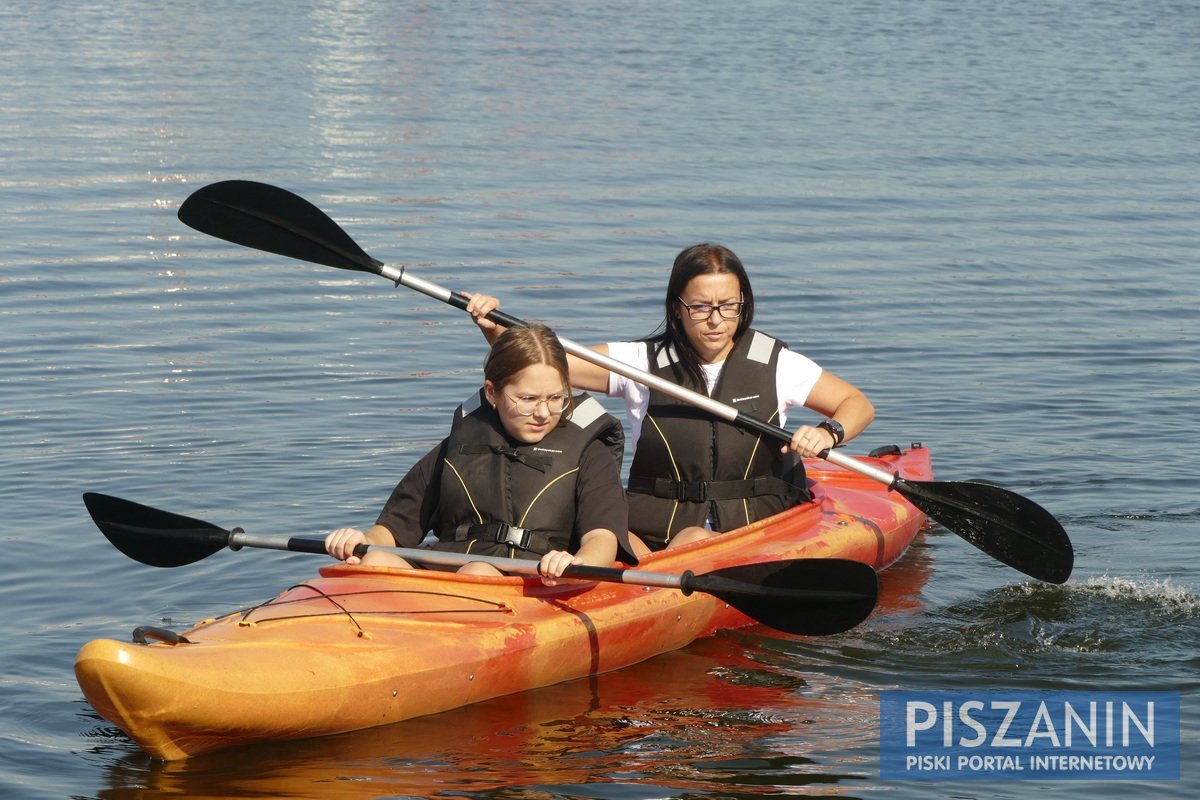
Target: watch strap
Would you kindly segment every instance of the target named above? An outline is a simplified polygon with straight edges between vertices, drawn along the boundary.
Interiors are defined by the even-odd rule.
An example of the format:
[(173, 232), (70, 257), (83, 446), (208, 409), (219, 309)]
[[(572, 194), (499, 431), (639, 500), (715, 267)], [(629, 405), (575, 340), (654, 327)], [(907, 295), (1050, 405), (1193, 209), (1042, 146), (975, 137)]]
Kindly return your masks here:
[(825, 420), (815, 426), (826, 430), (834, 437), (834, 446), (840, 445), (844, 441), (845, 435), (844, 429), (840, 424), (833, 420)]

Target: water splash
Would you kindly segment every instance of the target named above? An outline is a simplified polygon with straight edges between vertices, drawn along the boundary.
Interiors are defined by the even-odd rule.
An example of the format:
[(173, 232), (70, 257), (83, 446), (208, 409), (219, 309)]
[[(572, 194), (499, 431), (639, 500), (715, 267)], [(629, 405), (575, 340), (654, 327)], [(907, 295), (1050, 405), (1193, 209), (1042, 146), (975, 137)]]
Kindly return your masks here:
[(1160, 612), (1179, 614), (1185, 617), (1195, 617), (1200, 608), (1200, 597), (1168, 580), (1136, 579), (1106, 574), (1102, 576), (1096, 576), (1066, 587), (1085, 597), (1094, 597), (1136, 604), (1143, 604), (1150, 608), (1157, 608)]
[[(824, 672), (867, 682), (909, 686), (918, 684), (950, 688), (1020, 684), (1029, 688), (1058, 688), (1100, 680), (1111, 688), (1158, 689), (1173, 676), (1196, 669), (1199, 659), (1193, 645), (1200, 637), (1200, 597), (1166, 579), (1104, 575), (1062, 585), (1031, 582), (1000, 587), (973, 598), (906, 617), (898, 627), (893, 619), (880, 619), (840, 637), (782, 644), (797, 657), (824, 664)], [(940, 669), (927, 669), (933, 659)]]

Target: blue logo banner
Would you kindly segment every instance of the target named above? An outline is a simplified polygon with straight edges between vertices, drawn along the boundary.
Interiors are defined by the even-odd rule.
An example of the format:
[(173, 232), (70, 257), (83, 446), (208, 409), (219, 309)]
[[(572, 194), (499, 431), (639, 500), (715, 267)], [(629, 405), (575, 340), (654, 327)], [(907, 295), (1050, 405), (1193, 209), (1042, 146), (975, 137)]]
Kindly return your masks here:
[(882, 691), (880, 701), (880, 750), (881, 778), (887, 780), (1044, 779), (1180, 780), (1180, 696), (1179, 692), (1099, 691), (996, 691)]

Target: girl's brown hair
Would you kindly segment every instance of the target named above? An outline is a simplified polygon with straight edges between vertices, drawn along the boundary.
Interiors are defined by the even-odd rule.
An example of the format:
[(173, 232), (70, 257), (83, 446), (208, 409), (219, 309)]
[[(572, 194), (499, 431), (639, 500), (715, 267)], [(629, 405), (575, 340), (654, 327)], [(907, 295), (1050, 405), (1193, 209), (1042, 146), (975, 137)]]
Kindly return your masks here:
[(530, 325), (526, 327), (507, 328), (494, 342), (484, 364), (485, 378), (491, 382), (497, 391), (501, 390), (524, 369), (535, 364), (546, 364), (555, 369), (561, 378), (565, 392), (569, 392), (569, 369), (566, 353), (554, 332), (544, 325)]

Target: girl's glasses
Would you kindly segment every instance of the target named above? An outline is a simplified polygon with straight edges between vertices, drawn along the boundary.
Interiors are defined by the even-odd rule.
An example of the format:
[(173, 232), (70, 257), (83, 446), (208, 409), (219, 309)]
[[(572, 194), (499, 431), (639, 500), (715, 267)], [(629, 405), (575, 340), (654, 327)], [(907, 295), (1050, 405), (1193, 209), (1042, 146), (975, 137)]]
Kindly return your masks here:
[(563, 413), (569, 402), (570, 398), (565, 394), (556, 394), (546, 398), (539, 398), (531, 396), (514, 397), (505, 393), (506, 397), (510, 400), (517, 414), (524, 416), (532, 416), (536, 411), (538, 407), (544, 404), (549, 415), (554, 416)]

